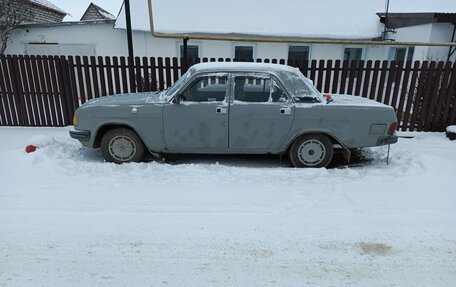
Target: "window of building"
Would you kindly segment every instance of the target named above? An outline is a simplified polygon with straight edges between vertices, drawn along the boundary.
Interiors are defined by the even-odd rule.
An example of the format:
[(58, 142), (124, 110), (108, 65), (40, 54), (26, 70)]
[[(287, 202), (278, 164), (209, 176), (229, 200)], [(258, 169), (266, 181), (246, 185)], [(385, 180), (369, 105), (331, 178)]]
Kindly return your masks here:
[(345, 48), (344, 51), (344, 60), (347, 61), (360, 61), (362, 58), (363, 48)]
[(407, 61), (411, 61), (413, 60), (414, 52), (414, 47), (410, 47), (408, 48)]
[(291, 45), (290, 47), (289, 45), (288, 56), (288, 62), (292, 64), (295, 63), (301, 63), (305, 61), (305, 60), (309, 60), (310, 56), (310, 48), (309, 46), (305, 46)]
[(254, 48), (253, 46), (249, 46), (237, 45), (234, 48), (234, 57), (236, 60), (243, 61), (249, 61), (253, 59), (254, 57)]
[[(187, 57), (192, 59), (197, 58), (199, 58), (199, 46), (197, 45), (187, 45)], [(184, 56), (184, 48), (182, 44), (180, 46), (180, 57), (183, 58)]]

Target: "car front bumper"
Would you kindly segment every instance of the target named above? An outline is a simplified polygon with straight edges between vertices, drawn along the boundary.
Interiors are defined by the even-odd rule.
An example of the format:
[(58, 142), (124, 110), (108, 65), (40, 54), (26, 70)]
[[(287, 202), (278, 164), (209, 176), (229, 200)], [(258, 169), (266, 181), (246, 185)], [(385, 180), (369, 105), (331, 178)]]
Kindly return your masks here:
[(88, 141), (90, 138), (90, 131), (82, 130), (73, 130), (69, 132), (70, 136), (75, 139), (82, 141)]
[(380, 137), (378, 140), (377, 145), (387, 145), (394, 144), (398, 142), (398, 137), (397, 135), (394, 135), (390, 136)]

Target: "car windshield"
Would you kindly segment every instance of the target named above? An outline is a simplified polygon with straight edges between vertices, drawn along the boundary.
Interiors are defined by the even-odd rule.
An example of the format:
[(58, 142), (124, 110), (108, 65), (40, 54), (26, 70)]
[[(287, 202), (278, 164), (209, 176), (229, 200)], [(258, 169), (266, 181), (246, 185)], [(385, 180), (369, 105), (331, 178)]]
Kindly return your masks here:
[(169, 100), (177, 91), (186, 80), (191, 77), (191, 76), (194, 72), (194, 69), (191, 69), (191, 68), (183, 75), (168, 89), (164, 92), (163, 96), (164, 96), (166, 100)]
[(313, 85), (310, 80), (304, 77), (300, 71), (296, 69), (296, 72), (286, 71), (282, 71), (278, 73), (288, 91), (293, 98), (298, 102), (310, 102), (301, 99), (315, 99), (316, 102), (323, 102), (324, 100), (323, 96), (318, 91)]

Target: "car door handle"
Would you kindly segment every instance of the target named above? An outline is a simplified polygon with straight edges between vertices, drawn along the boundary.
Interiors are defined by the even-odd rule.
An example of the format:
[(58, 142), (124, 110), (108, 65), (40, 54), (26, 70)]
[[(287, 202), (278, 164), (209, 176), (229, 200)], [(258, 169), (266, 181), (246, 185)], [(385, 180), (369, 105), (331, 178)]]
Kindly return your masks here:
[(283, 107), (281, 108), (280, 109), (280, 114), (283, 115), (290, 115), (292, 110), (291, 107)]
[(219, 114), (226, 114), (227, 112), (227, 107), (217, 107), (216, 109), (216, 113)]

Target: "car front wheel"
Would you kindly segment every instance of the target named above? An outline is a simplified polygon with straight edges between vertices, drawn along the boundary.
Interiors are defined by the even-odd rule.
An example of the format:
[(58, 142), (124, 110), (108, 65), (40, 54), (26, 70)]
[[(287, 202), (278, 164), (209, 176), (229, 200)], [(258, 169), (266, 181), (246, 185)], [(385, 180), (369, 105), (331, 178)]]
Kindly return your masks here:
[(290, 159), (292, 163), (295, 167), (309, 167), (318, 168), (325, 167), (331, 162), (333, 155), (333, 146), (331, 142), (327, 136), (318, 134), (311, 134), (302, 136), (295, 140), (290, 149), (289, 154)]
[(142, 141), (137, 134), (133, 131), (127, 128), (115, 128), (108, 131), (102, 138), (100, 146), (101, 146), (101, 151), (103, 156), (107, 162), (113, 162), (118, 164), (132, 162), (140, 162), (143, 158), (145, 149)]

